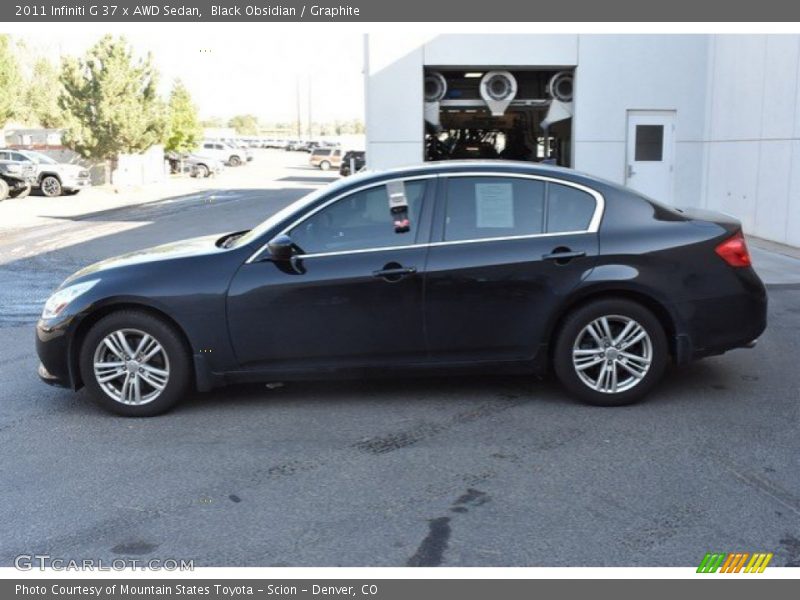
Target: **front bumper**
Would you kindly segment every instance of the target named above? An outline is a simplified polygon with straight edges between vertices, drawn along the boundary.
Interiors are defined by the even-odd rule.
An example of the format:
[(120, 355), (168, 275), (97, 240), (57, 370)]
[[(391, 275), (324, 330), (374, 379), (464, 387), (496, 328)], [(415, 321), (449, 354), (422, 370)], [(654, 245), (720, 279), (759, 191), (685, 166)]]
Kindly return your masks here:
[(91, 186), (91, 181), (89, 177), (84, 178), (66, 179), (62, 180), (62, 188), (68, 190), (80, 189)]
[(40, 319), (36, 326), (36, 350), (41, 362), (38, 368), (38, 375), (45, 383), (59, 387), (78, 389), (77, 381), (79, 380), (70, 363), (69, 332), (71, 319), (66, 319), (65, 321), (53, 324)]

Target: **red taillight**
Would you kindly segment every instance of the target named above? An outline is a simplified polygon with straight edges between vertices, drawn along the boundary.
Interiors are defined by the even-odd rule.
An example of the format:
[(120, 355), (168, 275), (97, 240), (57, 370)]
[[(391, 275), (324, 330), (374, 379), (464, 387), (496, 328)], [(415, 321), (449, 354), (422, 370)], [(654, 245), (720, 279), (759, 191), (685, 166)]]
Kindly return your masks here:
[(736, 234), (724, 241), (715, 248), (716, 253), (728, 264), (733, 267), (747, 267), (751, 266), (751, 260), (747, 246), (742, 232), (738, 231)]

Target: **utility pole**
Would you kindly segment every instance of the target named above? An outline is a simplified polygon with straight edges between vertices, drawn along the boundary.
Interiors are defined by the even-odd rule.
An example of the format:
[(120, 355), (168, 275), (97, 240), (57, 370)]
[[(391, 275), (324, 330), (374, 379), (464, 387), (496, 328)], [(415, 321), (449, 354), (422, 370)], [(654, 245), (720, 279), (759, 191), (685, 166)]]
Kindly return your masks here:
[(312, 138), (312, 86), (311, 75), (309, 72), (308, 77), (308, 140), (310, 141)]
[(301, 115), (300, 92), (300, 88), (299, 75), (296, 78), (296, 130), (297, 138), (298, 140), (302, 137), (301, 126)]

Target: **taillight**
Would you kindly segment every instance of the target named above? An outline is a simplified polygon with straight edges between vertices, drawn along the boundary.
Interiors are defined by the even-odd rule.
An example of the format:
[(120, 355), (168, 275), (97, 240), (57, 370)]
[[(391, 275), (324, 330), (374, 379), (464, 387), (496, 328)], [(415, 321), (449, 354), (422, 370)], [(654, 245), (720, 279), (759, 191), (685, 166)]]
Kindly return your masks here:
[(733, 267), (747, 267), (751, 266), (751, 258), (743, 235), (741, 230), (731, 237), (719, 244), (715, 249), (716, 253), (728, 264)]

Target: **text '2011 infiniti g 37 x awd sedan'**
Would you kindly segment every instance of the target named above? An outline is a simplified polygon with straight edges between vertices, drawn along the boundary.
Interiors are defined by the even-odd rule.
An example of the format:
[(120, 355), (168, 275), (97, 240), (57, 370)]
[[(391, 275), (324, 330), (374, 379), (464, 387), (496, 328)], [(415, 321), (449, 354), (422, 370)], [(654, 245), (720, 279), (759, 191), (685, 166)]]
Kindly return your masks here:
[(572, 396), (594, 405), (623, 405), (638, 400), (654, 387), (670, 360), (677, 364), (753, 344), (766, 326), (767, 297), (764, 286), (752, 268), (739, 221), (723, 214), (666, 207), (623, 187), (566, 169), (500, 161), (433, 163), (414, 168), (356, 175), (316, 191), (268, 218), (252, 230), (176, 242), (102, 261), (71, 275), (47, 301), (36, 331), (43, 381), (77, 390), (84, 385), (103, 406), (123, 415), (148, 416), (170, 409), (191, 387), (202, 391), (228, 383), (415, 372), (439, 373), (465, 369), (541, 374), (551, 368)]

